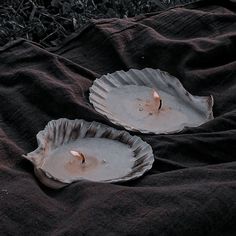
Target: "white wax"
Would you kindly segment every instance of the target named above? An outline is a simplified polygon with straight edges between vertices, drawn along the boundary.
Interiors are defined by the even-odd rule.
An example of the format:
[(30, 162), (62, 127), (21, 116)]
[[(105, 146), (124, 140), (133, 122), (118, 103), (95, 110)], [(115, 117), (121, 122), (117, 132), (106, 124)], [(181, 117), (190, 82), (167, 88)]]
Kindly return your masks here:
[(203, 119), (202, 115), (179, 97), (175, 97), (163, 91), (157, 90), (159, 95), (162, 100), (162, 106), (159, 111), (158, 108), (154, 100), (153, 95), (153, 89), (145, 86), (127, 85), (117, 88), (113, 88), (110, 92), (105, 102), (108, 109), (113, 115), (117, 119), (136, 129), (141, 129), (162, 132), (166, 132), (178, 129), (181, 125), (188, 124), (188, 125), (201, 123)]
[[(132, 151), (129, 146), (120, 142), (115, 140), (111, 140), (103, 138), (83, 138), (59, 147), (50, 152), (46, 158), (42, 168), (53, 176), (57, 179), (62, 179), (68, 182), (79, 177), (90, 180), (99, 181), (105, 181), (110, 179), (114, 179), (128, 175), (130, 172), (135, 160), (134, 155)], [(85, 163), (82, 163), (81, 159), (77, 158), (72, 155), (70, 151), (74, 151), (82, 153), (85, 157)]]

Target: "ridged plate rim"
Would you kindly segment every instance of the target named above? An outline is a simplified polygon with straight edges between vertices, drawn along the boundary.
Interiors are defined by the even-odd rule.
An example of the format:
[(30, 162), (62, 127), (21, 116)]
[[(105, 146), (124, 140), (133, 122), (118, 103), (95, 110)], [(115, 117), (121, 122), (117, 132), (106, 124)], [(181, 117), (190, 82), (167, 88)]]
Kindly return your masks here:
[(188, 123), (184, 123), (177, 129), (171, 131), (163, 132), (157, 132), (150, 130), (139, 128), (135, 128), (125, 122), (120, 120), (113, 115), (101, 102), (101, 101), (106, 99), (106, 97), (109, 92), (109, 87), (120, 87), (126, 85), (136, 85), (145, 86), (158, 89), (157, 83), (162, 83), (166, 85), (164, 86), (169, 86), (179, 92), (181, 95), (186, 97), (190, 100), (201, 100), (205, 107), (204, 107), (206, 114), (206, 119), (204, 123), (214, 118), (212, 109), (214, 104), (214, 100), (212, 95), (206, 96), (194, 96), (188, 92), (177, 78), (166, 72), (159, 69), (145, 68), (141, 70), (135, 69), (131, 69), (127, 71), (120, 70), (113, 73), (109, 73), (100, 77), (95, 80), (92, 85), (89, 89), (89, 101), (93, 106), (96, 111), (105, 116), (113, 123), (116, 125), (124, 127), (127, 130), (135, 132), (140, 132), (146, 134), (168, 134), (177, 133), (181, 131), (186, 127), (195, 127), (201, 125), (203, 123), (194, 125), (195, 126), (189, 126)]
[[(63, 145), (71, 141), (88, 137), (90, 138), (94, 137), (99, 138), (106, 138), (119, 141), (130, 146), (131, 149), (134, 153), (134, 157), (138, 159), (134, 161), (140, 164), (134, 167), (129, 175), (114, 179), (109, 179), (105, 181), (99, 181), (97, 182), (115, 183), (119, 183), (124, 182), (138, 178), (142, 176), (146, 172), (151, 169), (154, 161), (153, 151), (150, 145), (139, 137), (134, 135), (129, 134), (127, 131), (121, 130), (117, 130), (104, 124), (94, 121), (90, 122), (80, 119), (71, 120), (66, 118), (61, 118), (57, 120), (53, 120), (49, 121), (45, 128), (36, 135), (37, 142), (38, 144), (38, 148), (31, 152), (22, 156), (29, 160), (33, 163), (35, 173), (39, 180), (47, 186), (55, 189), (63, 187), (73, 182), (81, 180), (87, 180), (83, 178), (79, 178), (71, 182), (56, 178), (46, 171), (41, 168), (44, 158), (49, 147), (54, 147), (51, 145)], [(71, 138), (73, 130), (74, 131), (78, 132), (76, 138)], [(68, 137), (66, 136), (71, 135)]]

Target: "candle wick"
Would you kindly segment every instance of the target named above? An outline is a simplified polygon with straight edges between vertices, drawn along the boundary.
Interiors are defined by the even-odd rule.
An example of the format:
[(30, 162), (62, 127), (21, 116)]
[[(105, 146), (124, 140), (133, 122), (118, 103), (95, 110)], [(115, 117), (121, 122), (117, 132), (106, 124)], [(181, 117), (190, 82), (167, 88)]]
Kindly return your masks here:
[(158, 109), (159, 111), (161, 109), (162, 105), (162, 99), (160, 99), (160, 103)]
[(82, 158), (82, 164), (85, 163), (85, 157), (81, 152), (80, 154)]

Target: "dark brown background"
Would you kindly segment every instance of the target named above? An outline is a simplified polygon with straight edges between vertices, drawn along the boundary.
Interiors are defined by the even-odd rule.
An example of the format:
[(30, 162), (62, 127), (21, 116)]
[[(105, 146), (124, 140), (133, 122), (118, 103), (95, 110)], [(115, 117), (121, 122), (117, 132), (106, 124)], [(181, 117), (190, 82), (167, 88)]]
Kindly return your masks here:
[[(146, 15), (131, 19), (111, 19), (94, 21), (83, 29), (70, 37), (60, 47), (45, 49), (34, 43), (21, 39), (0, 48), (0, 235), (175, 235), (235, 235), (236, 209), (236, 81), (236, 31), (235, 4), (231, 1), (204, 1), (199, 3)], [(88, 102), (88, 89), (96, 77), (115, 70), (146, 67), (158, 68), (169, 72), (179, 78), (186, 89), (195, 95), (213, 95), (215, 100), (214, 111), (215, 119), (197, 128), (189, 128), (178, 134), (166, 135), (139, 135), (152, 146), (156, 159), (152, 170), (142, 178), (122, 185), (96, 183), (83, 181), (75, 183), (59, 191), (51, 190), (41, 185), (34, 176), (32, 165), (20, 156), (35, 149), (37, 145), (35, 136), (50, 120), (64, 117), (72, 119), (81, 118), (90, 121), (95, 120), (113, 126), (106, 118), (98, 114)]]

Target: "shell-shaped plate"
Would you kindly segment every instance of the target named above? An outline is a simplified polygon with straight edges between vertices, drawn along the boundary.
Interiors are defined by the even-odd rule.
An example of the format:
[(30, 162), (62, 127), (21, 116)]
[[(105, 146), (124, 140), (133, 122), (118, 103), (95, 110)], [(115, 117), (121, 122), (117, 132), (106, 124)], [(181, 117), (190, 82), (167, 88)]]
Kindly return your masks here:
[[(132, 69), (126, 72), (124, 71), (118, 71), (111, 74), (104, 75), (100, 78), (96, 79), (90, 89), (90, 93), (89, 98), (95, 109), (100, 113), (104, 115), (112, 122), (117, 125), (123, 126), (127, 130), (159, 134), (174, 133), (182, 131), (186, 127), (195, 127), (213, 119), (213, 96), (193, 96), (184, 88), (179, 80), (167, 72), (156, 69), (146, 68), (142, 70)], [(160, 110), (153, 106), (151, 94), (153, 93), (153, 90), (157, 91), (162, 100), (162, 106)]]
[[(115, 161), (115, 167), (109, 172), (114, 172), (119, 171), (120, 176), (116, 176), (116, 178), (111, 178), (108, 176), (98, 179), (98, 182), (105, 182), (112, 183), (123, 182), (137, 178), (141, 176), (147, 171), (151, 169), (154, 159), (151, 146), (145, 142), (140, 137), (131, 135), (126, 131), (120, 131), (100, 123), (96, 122), (89, 122), (82, 120), (71, 120), (63, 118), (56, 120), (51, 120), (44, 129), (37, 134), (38, 149), (23, 156), (34, 164), (34, 170), (36, 175), (43, 184), (55, 189), (63, 187), (73, 182), (80, 180), (91, 180), (85, 176), (73, 175), (73, 178), (62, 173), (65, 171), (61, 169), (60, 162), (65, 162), (66, 157), (65, 150), (68, 154), (71, 147), (76, 148), (76, 145), (80, 145), (80, 149), (86, 149), (87, 145), (87, 151), (91, 153), (95, 149), (96, 153), (95, 157), (101, 153), (105, 155), (109, 152), (110, 162)], [(71, 162), (72, 171), (76, 171), (76, 163)], [(126, 166), (128, 162), (129, 167)], [(122, 173), (122, 167), (124, 170)]]

